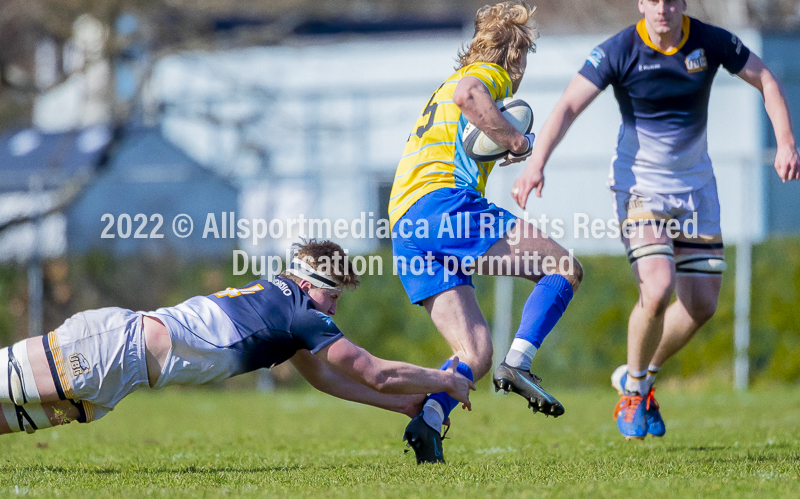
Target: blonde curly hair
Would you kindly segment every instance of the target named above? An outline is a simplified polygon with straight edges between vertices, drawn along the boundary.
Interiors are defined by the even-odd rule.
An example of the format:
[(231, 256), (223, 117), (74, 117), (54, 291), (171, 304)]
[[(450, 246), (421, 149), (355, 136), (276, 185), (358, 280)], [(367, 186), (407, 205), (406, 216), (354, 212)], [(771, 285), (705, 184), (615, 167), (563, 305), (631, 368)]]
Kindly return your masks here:
[(475, 22), (475, 33), (468, 47), (462, 46), (458, 54), (456, 70), (477, 62), (487, 62), (497, 64), (507, 71), (512, 80), (518, 80), (522, 78), (524, 70), (520, 66), (520, 58), (524, 53), (535, 52), (535, 40), (540, 36), (534, 18), (535, 8), (521, 1), (505, 1), (492, 6), (486, 5), (477, 11)]

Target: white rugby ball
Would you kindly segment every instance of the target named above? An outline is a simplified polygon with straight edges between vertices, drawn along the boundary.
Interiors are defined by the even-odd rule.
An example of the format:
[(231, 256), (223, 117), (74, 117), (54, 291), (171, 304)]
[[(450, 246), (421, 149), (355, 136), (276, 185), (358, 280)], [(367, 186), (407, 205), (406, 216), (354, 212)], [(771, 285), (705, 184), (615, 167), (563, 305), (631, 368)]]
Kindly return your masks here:
[[(508, 153), (507, 149), (497, 144), (469, 121), (462, 132), (462, 141), (466, 155), (477, 161), (484, 162), (494, 161), (503, 157)], [(510, 97), (495, 102), (505, 118), (519, 131), (524, 134), (530, 133), (533, 123), (533, 113), (529, 105), (523, 100)]]

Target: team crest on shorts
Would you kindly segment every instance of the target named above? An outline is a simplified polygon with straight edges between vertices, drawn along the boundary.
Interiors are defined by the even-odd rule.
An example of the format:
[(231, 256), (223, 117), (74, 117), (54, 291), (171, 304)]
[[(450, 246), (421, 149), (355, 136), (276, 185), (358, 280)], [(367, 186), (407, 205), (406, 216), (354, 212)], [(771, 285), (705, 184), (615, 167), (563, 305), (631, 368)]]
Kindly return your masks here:
[(704, 49), (700, 48), (692, 52), (686, 57), (685, 62), (688, 72), (691, 73), (700, 72), (706, 70), (708, 67), (707, 60)]
[(643, 209), (643, 201), (641, 198), (635, 197), (631, 197), (629, 201), (627, 203), (627, 208), (630, 212), (630, 210)]
[(84, 373), (90, 372), (91, 370), (90, 366), (84, 355), (80, 353), (75, 353), (69, 356), (70, 367), (74, 378)]

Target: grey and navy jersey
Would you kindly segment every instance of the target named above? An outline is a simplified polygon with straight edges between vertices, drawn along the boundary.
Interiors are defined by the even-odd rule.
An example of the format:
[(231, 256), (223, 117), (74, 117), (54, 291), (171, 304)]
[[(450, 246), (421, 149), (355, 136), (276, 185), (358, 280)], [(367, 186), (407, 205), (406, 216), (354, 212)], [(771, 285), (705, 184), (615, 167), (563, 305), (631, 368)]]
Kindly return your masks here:
[(637, 186), (647, 191), (665, 193), (683, 193), (699, 189), (714, 177), (707, 147), (708, 104), (712, 82), (720, 65), (734, 75), (744, 68), (751, 52), (736, 36), (725, 30), (684, 16), (682, 42), (670, 52), (663, 52), (651, 42), (643, 20), (602, 43), (592, 51), (580, 73), (600, 89), (612, 85), (622, 116), (622, 123), (615, 157), (612, 162), (609, 184), (616, 191), (633, 191)]
[(312, 300), (292, 280), (277, 278), (273, 281), (256, 280), (243, 288), (232, 288), (207, 296), (197, 296), (173, 307), (162, 308), (146, 315), (160, 319), (168, 329), (172, 340), (172, 349), (155, 389), (170, 384), (193, 385), (217, 381), (260, 368), (274, 366), (291, 358), (298, 350), (305, 349), (314, 353), (344, 336), (329, 316), (314, 309)]

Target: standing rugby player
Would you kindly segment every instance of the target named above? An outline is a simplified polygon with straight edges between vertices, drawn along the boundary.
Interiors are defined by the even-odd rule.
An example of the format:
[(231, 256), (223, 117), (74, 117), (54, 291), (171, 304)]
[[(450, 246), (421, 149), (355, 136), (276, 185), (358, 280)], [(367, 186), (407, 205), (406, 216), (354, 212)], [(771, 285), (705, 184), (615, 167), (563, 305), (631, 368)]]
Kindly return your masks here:
[[(777, 140), (776, 172), (783, 181), (800, 179), (800, 164), (784, 92), (764, 63), (730, 32), (685, 16), (686, 0), (638, 0), (643, 19), (595, 48), (546, 121), (525, 171), (516, 181), (512, 194), (523, 209), (532, 189), (541, 197), (546, 162), (577, 116), (610, 84), (613, 88), (623, 119), (609, 182), (619, 223), (623, 226), (622, 237), (639, 289), (639, 299), (629, 319), (627, 365), (619, 367), (612, 376), (612, 384), (622, 396), (614, 412), (619, 430), (627, 439), (641, 439), (647, 435), (664, 436), (666, 429), (653, 393), (653, 380), (666, 361), (687, 344), (697, 330), (715, 314), (725, 264), (720, 226), (720, 211), (716, 183), (707, 149), (708, 104), (712, 82), (720, 65), (760, 91)], [(684, 221), (697, 216), (697, 237), (683, 233), (671, 239), (663, 227), (668, 220)], [(669, 304), (675, 290), (678, 300)]]
[[(508, 1), (479, 9), (475, 22), (475, 33), (468, 49), (459, 54), (457, 70), (431, 96), (412, 130), (396, 172), (389, 205), (389, 215), (393, 230), (393, 251), (398, 273), (411, 302), (425, 307), (436, 327), (452, 347), (455, 356), (441, 367), (446, 370), (459, 357), (457, 371), (472, 379), (480, 379), (491, 369), (493, 352), (489, 327), (478, 306), (471, 278), (472, 273), (519, 276), (538, 283), (525, 304), (519, 328), (508, 354), (494, 373), (494, 386), (521, 394), (535, 410), (557, 417), (565, 412), (563, 406), (540, 386), (540, 379), (530, 372), (531, 362), (542, 341), (562, 315), (581, 281), (582, 268), (566, 250), (532, 226), (485, 200), (485, 186), (495, 162), (477, 162), (467, 156), (460, 138), (468, 121), (510, 152), (502, 166), (524, 160), (532, 151), (534, 135), (522, 135), (499, 111), (494, 101), (511, 96), (518, 88), (527, 66), (527, 54), (535, 49), (534, 9), (522, 2)], [(403, 437), (415, 451), (417, 462), (443, 462), (440, 431), (457, 401), (445, 393), (433, 393), (426, 402), (422, 413), (408, 425)], [(424, 262), (424, 272), (415, 272), (416, 262)]]
[(469, 408), (469, 391), (474, 389), (472, 382), (454, 371), (435, 370), (377, 358), (348, 340), (332, 321), (343, 287), (355, 288), (359, 282), (341, 247), (330, 241), (313, 241), (295, 246), (294, 257), (288, 269), (272, 281), (254, 281), (244, 288), (231, 288), (206, 296), (197, 296), (175, 306), (146, 313), (117, 308), (106, 308), (78, 313), (52, 332), (0, 349), (0, 433), (32, 432), (73, 421), (84, 423), (96, 421), (112, 410), (123, 398), (140, 387), (160, 388), (171, 385), (197, 385), (221, 380), (261, 368), (268, 368), (288, 360), (314, 387), (333, 396), (415, 416), (428, 392), (443, 390)]

